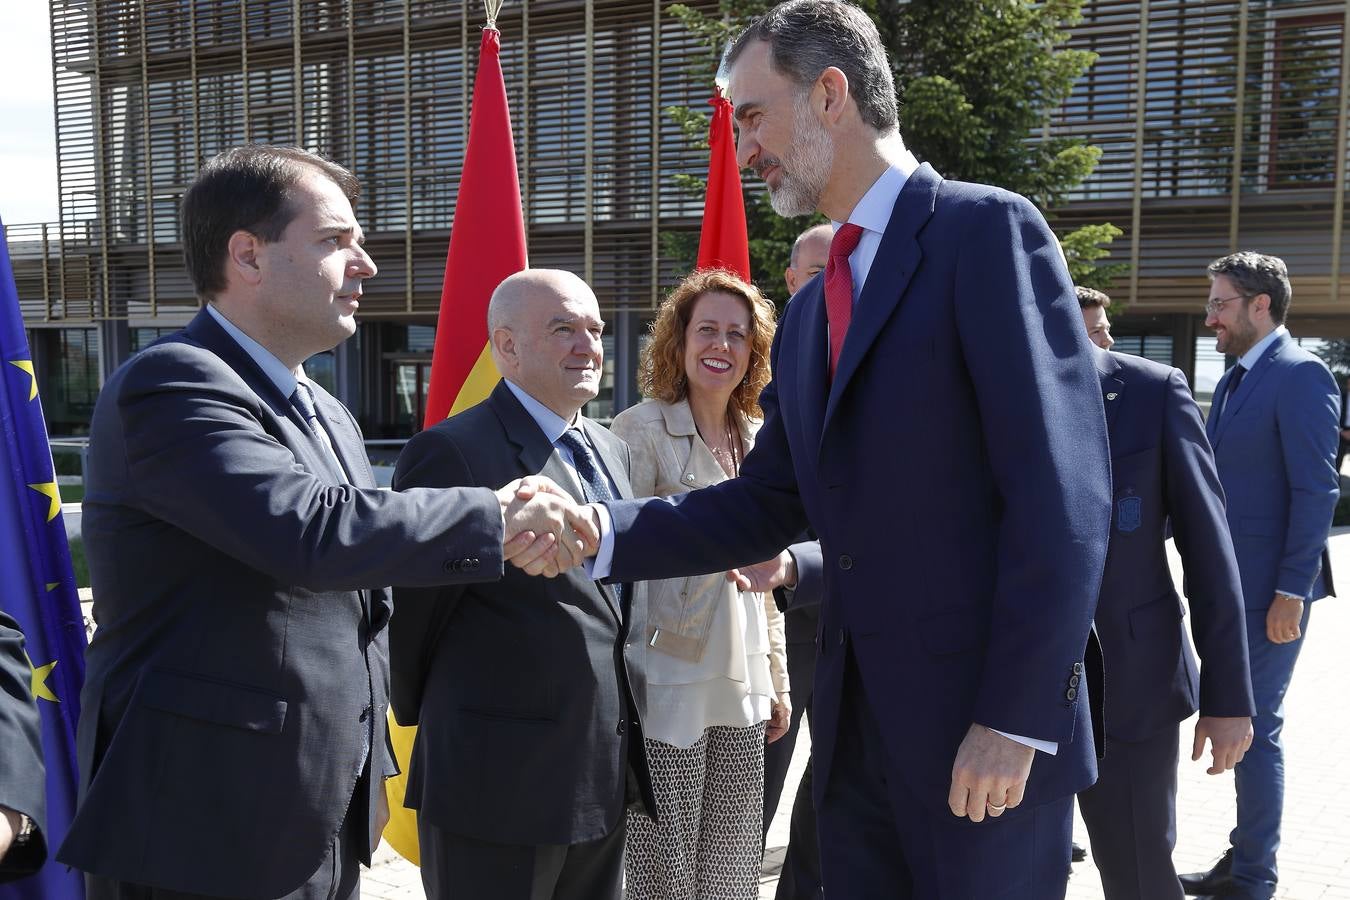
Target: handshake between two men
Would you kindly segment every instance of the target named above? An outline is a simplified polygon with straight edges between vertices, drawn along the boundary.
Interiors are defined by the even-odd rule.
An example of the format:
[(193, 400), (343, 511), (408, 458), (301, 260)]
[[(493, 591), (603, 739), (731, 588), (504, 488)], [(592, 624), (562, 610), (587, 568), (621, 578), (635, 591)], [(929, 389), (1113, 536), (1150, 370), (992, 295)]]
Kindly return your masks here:
[[(529, 574), (554, 577), (578, 565), (599, 550), (600, 526), (594, 505), (578, 505), (570, 494), (548, 477), (536, 475), (516, 479), (497, 491), (504, 522), (503, 557)], [(771, 560), (729, 571), (726, 577), (741, 590), (766, 592), (796, 582), (795, 562), (789, 551), (785, 550)]]

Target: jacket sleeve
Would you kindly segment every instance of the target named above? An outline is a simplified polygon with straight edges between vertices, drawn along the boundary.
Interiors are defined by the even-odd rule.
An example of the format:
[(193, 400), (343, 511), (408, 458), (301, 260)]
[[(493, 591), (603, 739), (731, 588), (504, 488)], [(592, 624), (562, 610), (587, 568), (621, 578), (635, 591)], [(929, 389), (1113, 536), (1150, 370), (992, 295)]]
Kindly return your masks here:
[(1003, 732), (1062, 744), (1072, 739), (1081, 694), (1067, 684), (1083, 657), (1101, 583), (1110, 518), (1110, 465), (1100, 384), (1062, 254), (1047, 224), (1027, 199), (994, 190), (971, 208), (956, 265), (954, 306), (958, 332), (977, 405), (990, 469), (1003, 505), (996, 544), (996, 578), (973, 721)]
[(21, 848), (13, 848), (0, 859), (0, 883), (29, 874), (40, 868), (47, 856), (44, 832), (46, 821), (45, 770), (41, 744), (41, 726), (39, 712), (30, 691), (31, 672), (24, 650), (23, 636), (14, 620), (0, 610), (0, 807), (26, 815), (34, 821), (38, 833)]
[(768, 633), (770, 675), (775, 692), (780, 695), (791, 691), (787, 665), (787, 654), (784, 617), (771, 595), (765, 594), (760, 597), (766, 614)]
[[(766, 560), (778, 553), (806, 530), (807, 522), (800, 498), (787, 439), (778, 411), (775, 383), (771, 382), (759, 397), (765, 423), (756, 434), (755, 445), (746, 456), (739, 477), (667, 499), (607, 502), (613, 527), (614, 543), (613, 565), (608, 581), (628, 581), (679, 577), (719, 571)], [(776, 362), (782, 329), (776, 334), (772, 359)]]
[(1295, 365), (1282, 382), (1276, 407), (1276, 420), (1290, 498), (1288, 526), (1284, 542), (1284, 552), (1276, 580), (1276, 589), (1306, 597), (1311, 593), (1318, 571), (1339, 492), (1339, 476), (1335, 469), (1339, 414), (1339, 395), (1334, 379), (1326, 367), (1316, 360), (1308, 360)]
[(1200, 686), (1200, 714), (1207, 716), (1237, 717), (1254, 715), (1241, 581), (1225, 513), (1225, 497), (1199, 411), (1180, 370), (1173, 370), (1165, 387), (1163, 429), (1163, 482), (1173, 535), (1183, 562), (1191, 616), (1192, 635), (1201, 661)]
[(779, 588), (774, 590), (774, 597), (779, 609), (784, 612), (794, 609), (819, 606), (823, 599), (823, 569), (820, 542), (815, 540), (801, 542), (791, 545), (788, 549), (794, 559), (797, 569), (797, 582), (794, 588)]
[[(499, 579), (503, 573), (501, 513), (498, 501), (488, 488), (416, 489), (399, 493), (324, 483), (300, 467), (291, 449), (264, 428), (259, 400), (222, 360), (205, 351), (191, 352), (181, 345), (164, 345), (137, 358), (126, 372), (115, 396), (125, 442), (123, 449), (132, 504), (279, 581), (316, 590), (352, 590), (384, 586), (396, 582), (425, 585)], [(479, 559), (477, 568), (454, 565), (463, 559)]]

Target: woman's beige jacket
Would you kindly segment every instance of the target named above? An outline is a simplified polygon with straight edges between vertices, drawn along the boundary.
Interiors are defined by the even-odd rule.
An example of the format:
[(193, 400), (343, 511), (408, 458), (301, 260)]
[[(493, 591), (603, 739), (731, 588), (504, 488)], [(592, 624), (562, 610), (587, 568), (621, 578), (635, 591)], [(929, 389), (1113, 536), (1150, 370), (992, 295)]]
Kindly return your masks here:
[[(629, 444), (631, 451), (631, 480), (634, 497), (671, 496), (724, 481), (728, 477), (699, 435), (687, 400), (672, 404), (648, 400), (617, 415), (610, 429)], [(734, 602), (736, 589), (721, 572), (706, 575), (649, 582), (648, 623), (645, 639), (650, 648), (695, 664), (703, 655), (716, 605)], [(775, 691), (781, 694), (788, 691), (783, 617), (771, 595), (761, 596), (767, 618), (770, 673)], [(759, 423), (740, 417), (741, 436), (747, 452)]]

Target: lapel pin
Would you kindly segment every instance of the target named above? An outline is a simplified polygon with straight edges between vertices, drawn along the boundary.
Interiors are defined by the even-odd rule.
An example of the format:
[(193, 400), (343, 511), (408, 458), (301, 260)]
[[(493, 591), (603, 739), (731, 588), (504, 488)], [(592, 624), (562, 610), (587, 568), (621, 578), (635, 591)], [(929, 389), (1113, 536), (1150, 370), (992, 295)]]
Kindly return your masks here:
[(1106, 394), (1106, 400), (1113, 400), (1117, 398), (1118, 394), (1114, 392)]
[(692, 484), (695, 480), (695, 476), (691, 473), (686, 475), (686, 481)]

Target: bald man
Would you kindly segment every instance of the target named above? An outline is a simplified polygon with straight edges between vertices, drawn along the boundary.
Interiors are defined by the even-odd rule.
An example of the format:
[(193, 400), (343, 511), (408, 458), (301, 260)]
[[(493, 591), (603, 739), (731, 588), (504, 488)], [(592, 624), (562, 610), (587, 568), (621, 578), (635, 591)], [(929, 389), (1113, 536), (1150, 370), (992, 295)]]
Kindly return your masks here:
[(812, 278), (824, 269), (828, 261), (829, 249), (834, 233), (831, 223), (822, 223), (803, 231), (794, 242), (790, 258), (790, 263), (784, 274), (790, 296), (796, 294)]
[[(641, 635), (647, 600), (642, 585), (599, 585), (580, 567), (550, 581), (513, 569), (500, 582), (463, 589), (396, 589), (396, 610), (391, 624), (392, 704), (399, 723), (419, 725), (404, 804), (417, 810), (423, 883), (431, 900), (617, 900), (621, 896), (625, 807), (638, 802), (655, 818), (641, 726), (646, 683), (634, 664), (632, 633)], [(602, 323), (595, 295), (579, 277), (559, 270), (527, 270), (507, 278), (494, 292), (488, 312), (491, 352), (502, 379), (486, 401), (413, 437), (398, 460), (393, 487), (501, 486), (523, 475), (545, 474), (570, 491), (577, 502), (630, 496), (628, 446), (579, 412), (598, 393), (603, 363)]]

